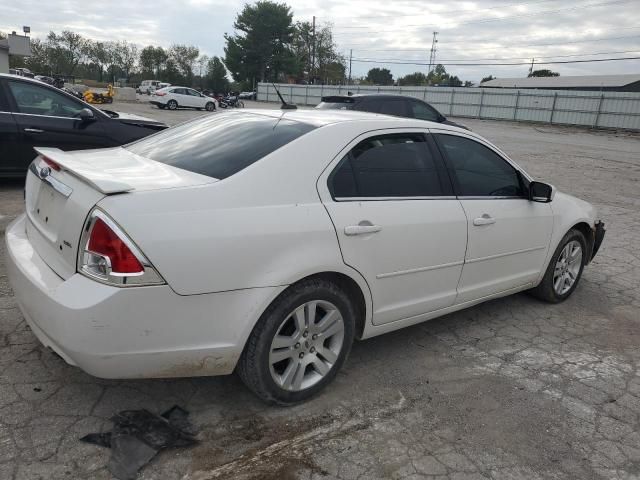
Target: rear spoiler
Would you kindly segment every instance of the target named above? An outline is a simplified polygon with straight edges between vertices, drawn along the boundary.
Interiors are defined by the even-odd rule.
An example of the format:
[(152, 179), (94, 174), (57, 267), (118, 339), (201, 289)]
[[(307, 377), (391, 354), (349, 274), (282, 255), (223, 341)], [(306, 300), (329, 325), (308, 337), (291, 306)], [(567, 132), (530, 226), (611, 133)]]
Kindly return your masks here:
[(79, 178), (99, 191), (105, 194), (123, 193), (134, 190), (134, 186), (122, 181), (114, 180), (100, 169), (93, 165), (85, 161), (77, 160), (71, 155), (57, 148), (43, 147), (34, 147), (34, 150), (42, 157), (50, 162), (57, 165), (62, 169)]

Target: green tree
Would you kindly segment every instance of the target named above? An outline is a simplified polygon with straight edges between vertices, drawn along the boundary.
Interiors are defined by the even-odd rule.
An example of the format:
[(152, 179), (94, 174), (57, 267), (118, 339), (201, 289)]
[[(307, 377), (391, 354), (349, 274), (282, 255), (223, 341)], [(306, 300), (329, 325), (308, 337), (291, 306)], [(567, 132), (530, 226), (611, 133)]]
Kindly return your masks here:
[(370, 69), (367, 74), (366, 80), (375, 85), (393, 85), (393, 76), (389, 70), (385, 68), (376, 68)]
[(456, 76), (449, 76), (449, 78), (447, 80), (448, 85), (454, 87), (458, 87), (463, 85), (463, 82)]
[(529, 77), (557, 77), (561, 75), (557, 72), (554, 72), (548, 69), (543, 69), (539, 70), (536, 70), (532, 72), (527, 76)]
[(217, 93), (227, 92), (229, 87), (229, 83), (225, 66), (219, 57), (215, 56), (208, 61), (206, 83), (207, 87)]
[(475, 85), (474, 82), (470, 81), (465, 81), (464, 83), (464, 87), (473, 87)]
[(482, 77), (481, 83), (487, 82), (492, 80), (496, 78), (491, 75), (488, 76), (483, 78)]
[(234, 28), (238, 32), (234, 35), (225, 34), (225, 64), (232, 74), (234, 80), (251, 85), (256, 78), (262, 81), (277, 81), (281, 73), (293, 70), (295, 60), (289, 47), (291, 43), (294, 30), (292, 23), (293, 13), (288, 5), (273, 2), (266, 0), (262, 0), (252, 5), (245, 5), (242, 11), (238, 14), (234, 23)]
[(427, 76), (427, 81), (429, 85), (449, 85), (449, 75), (446, 71), (445, 67), (441, 64), (437, 64), (433, 69)]
[(421, 72), (414, 72), (398, 79), (398, 85), (403, 86), (417, 86), (426, 85), (427, 79), (426, 75)]
[(193, 82), (193, 72), (197, 59), (199, 56), (199, 49), (194, 46), (181, 45), (177, 44), (170, 47), (168, 54), (171, 60), (172, 60), (182, 79), (188, 86), (191, 86)]

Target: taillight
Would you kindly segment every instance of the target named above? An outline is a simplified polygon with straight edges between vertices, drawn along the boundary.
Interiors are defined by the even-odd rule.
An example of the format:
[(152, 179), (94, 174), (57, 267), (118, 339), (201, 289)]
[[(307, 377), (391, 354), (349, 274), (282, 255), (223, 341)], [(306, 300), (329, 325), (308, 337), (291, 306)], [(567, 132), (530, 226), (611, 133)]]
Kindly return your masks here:
[(146, 258), (139, 249), (116, 223), (101, 210), (94, 209), (89, 216), (83, 230), (78, 259), (78, 271), (87, 276), (105, 283), (120, 286), (135, 286), (161, 284), (165, 283), (157, 271)]
[(52, 169), (56, 171), (60, 171), (61, 168), (59, 164), (47, 157), (43, 155), (41, 155), (41, 159)]

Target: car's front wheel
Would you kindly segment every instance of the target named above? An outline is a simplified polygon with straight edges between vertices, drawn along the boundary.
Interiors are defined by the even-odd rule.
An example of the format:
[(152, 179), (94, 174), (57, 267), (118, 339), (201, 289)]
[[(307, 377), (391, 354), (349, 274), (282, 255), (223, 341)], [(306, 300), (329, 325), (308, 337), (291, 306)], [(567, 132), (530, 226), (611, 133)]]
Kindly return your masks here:
[(583, 234), (579, 230), (571, 229), (564, 237), (557, 248), (549, 264), (541, 283), (530, 292), (535, 296), (543, 300), (553, 303), (558, 303), (563, 301), (571, 295), (579, 283), (586, 260), (587, 243)]
[(244, 383), (264, 401), (281, 405), (290, 405), (309, 399), (332, 381), (348, 355), (354, 338), (355, 310), (345, 292), (334, 283), (321, 279), (308, 279), (290, 287), (264, 312), (250, 336), (238, 364), (237, 370)]
[(210, 112), (215, 110), (215, 104), (212, 102), (208, 102), (205, 107), (207, 111), (209, 111)]
[(173, 100), (170, 100), (167, 104), (167, 108), (170, 110), (176, 110), (178, 106), (178, 105), (177, 101)]

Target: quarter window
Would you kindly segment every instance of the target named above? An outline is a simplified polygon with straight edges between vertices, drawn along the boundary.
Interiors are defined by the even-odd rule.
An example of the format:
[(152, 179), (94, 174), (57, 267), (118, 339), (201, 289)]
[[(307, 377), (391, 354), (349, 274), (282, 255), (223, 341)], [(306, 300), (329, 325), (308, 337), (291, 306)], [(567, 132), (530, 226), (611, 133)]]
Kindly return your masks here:
[(458, 195), (463, 196), (503, 196), (524, 197), (524, 190), (519, 176), (514, 168), (495, 152), (478, 142), (465, 137), (450, 135), (438, 134), (437, 137), (440, 144), (443, 148), (449, 161), (450, 168), (453, 172), (457, 181)]
[(74, 117), (85, 107), (82, 103), (77, 102), (70, 98), (49, 88), (39, 86), (24, 82), (9, 81), (9, 88), (17, 104), (17, 111), (20, 113), (36, 115), (66, 117)]
[(345, 156), (329, 178), (329, 187), (334, 198), (363, 197), (404, 197), (437, 196), (444, 195), (435, 161), (422, 134), (412, 133), (374, 136), (362, 141)]

